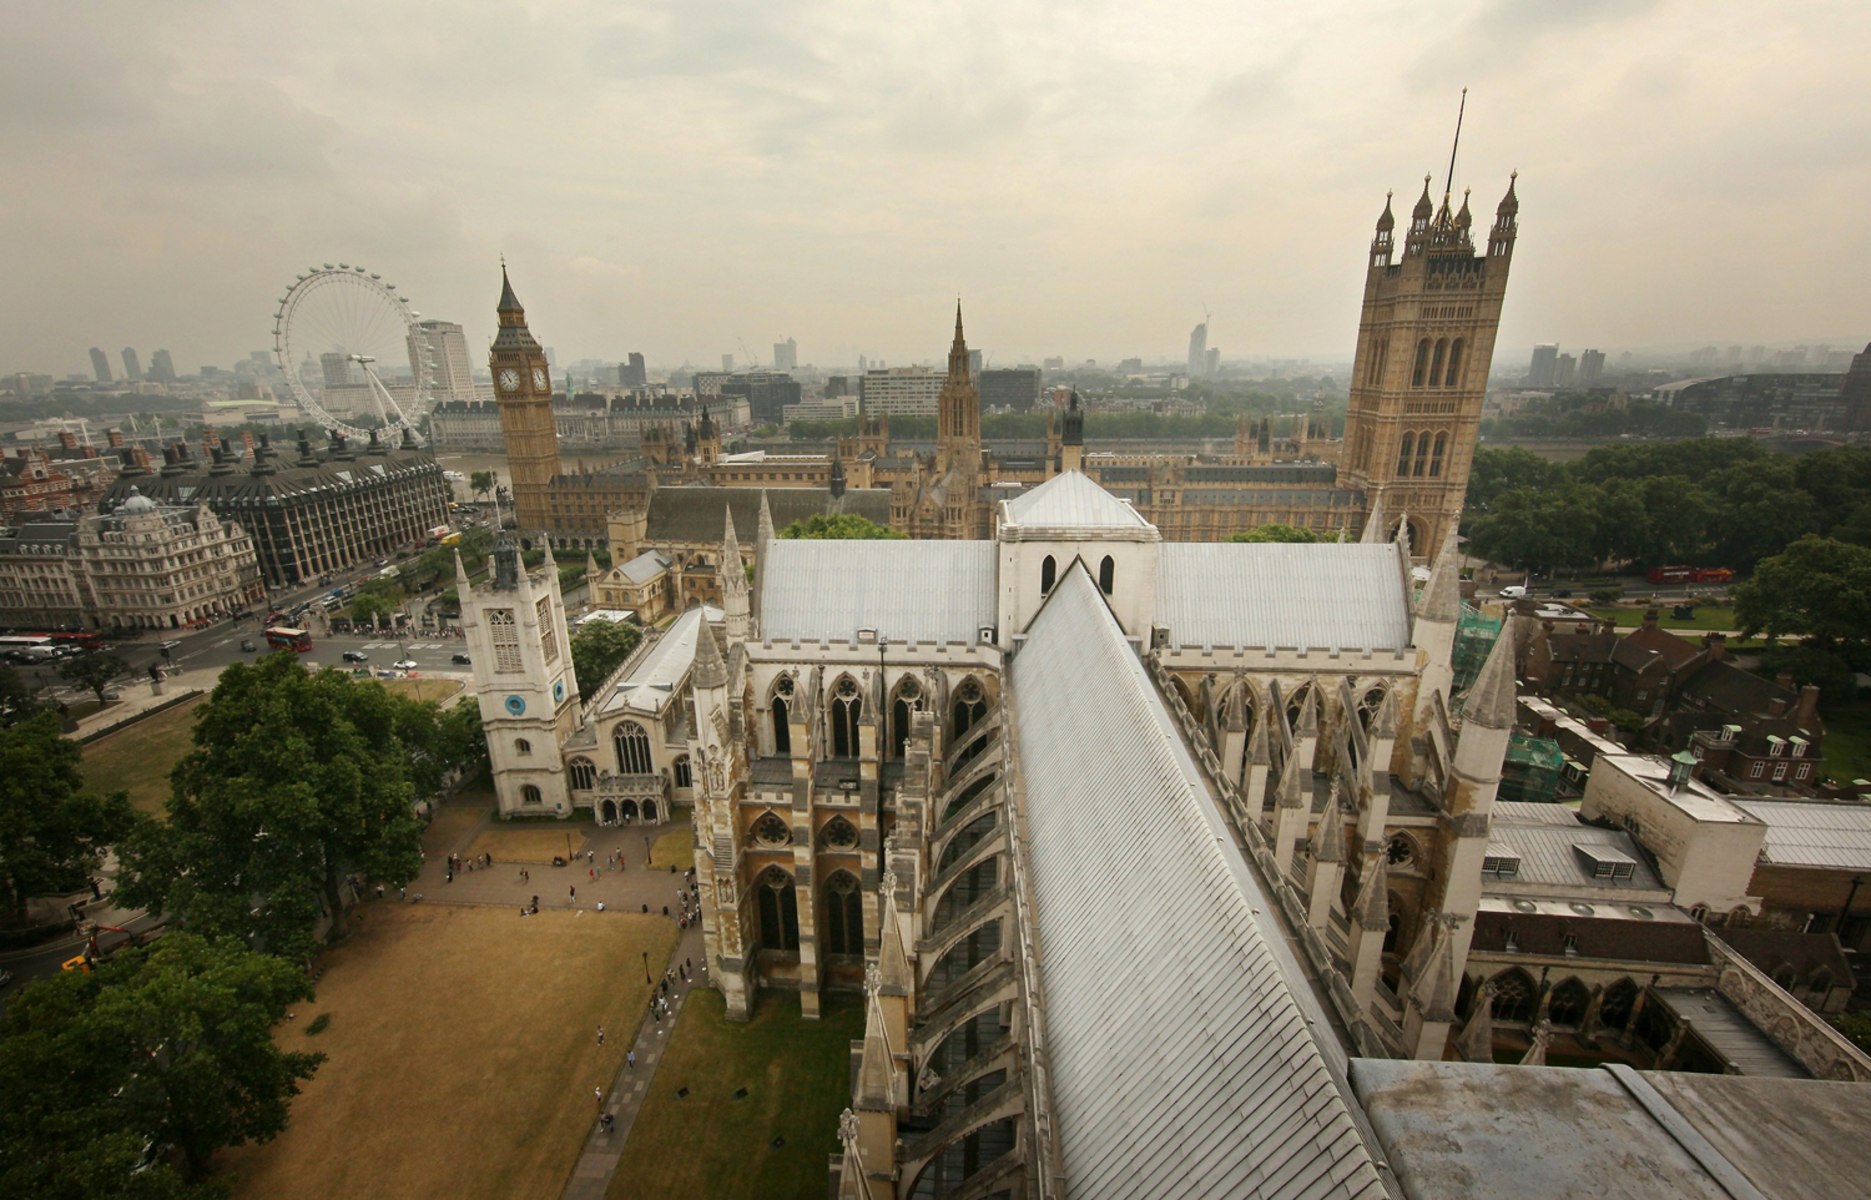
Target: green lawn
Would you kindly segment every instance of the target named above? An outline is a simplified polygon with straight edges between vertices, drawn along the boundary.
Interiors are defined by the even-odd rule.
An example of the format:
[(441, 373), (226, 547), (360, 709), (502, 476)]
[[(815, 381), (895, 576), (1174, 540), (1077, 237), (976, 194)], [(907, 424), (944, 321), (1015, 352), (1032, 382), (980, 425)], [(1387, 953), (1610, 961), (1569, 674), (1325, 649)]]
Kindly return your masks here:
[[(1735, 629), (1733, 608), (1713, 605), (1697, 605), (1694, 617), (1686, 620), (1672, 617), (1669, 603), (1659, 605), (1659, 624), (1663, 628), (1714, 631)], [(1589, 607), (1595, 616), (1613, 621), (1617, 626), (1627, 628), (1636, 627), (1642, 624), (1646, 606), (1630, 607), (1593, 606)]]
[(169, 772), (190, 747), (195, 710), (207, 699), (203, 696), (182, 703), (89, 743), (83, 750), (83, 776), (88, 787), (97, 792), (126, 791), (134, 807), (153, 815), (161, 815), (170, 793)]
[(1827, 704), (1822, 707), (1822, 717), (1825, 723), (1823, 746), (1824, 773), (1842, 783), (1857, 778), (1871, 778), (1871, 703), (1859, 702), (1852, 704)]
[[(622, 1163), (608, 1194), (610, 1200), (648, 1196), (819, 1200), (827, 1194), (827, 1155), (838, 1151), (837, 1116), (850, 1102), (849, 1043), (863, 1034), (863, 1006), (857, 996), (827, 997), (822, 1020), (802, 1021), (797, 994), (769, 991), (763, 995), (751, 1022), (728, 1023), (720, 993), (699, 986), (689, 997), (624, 1150)], [(738, 1101), (732, 1094), (743, 1087), (750, 1093)], [(770, 1144), (777, 1136), (785, 1141), (777, 1150)], [(686, 1086), (690, 1095), (679, 1099), (675, 1093)]]

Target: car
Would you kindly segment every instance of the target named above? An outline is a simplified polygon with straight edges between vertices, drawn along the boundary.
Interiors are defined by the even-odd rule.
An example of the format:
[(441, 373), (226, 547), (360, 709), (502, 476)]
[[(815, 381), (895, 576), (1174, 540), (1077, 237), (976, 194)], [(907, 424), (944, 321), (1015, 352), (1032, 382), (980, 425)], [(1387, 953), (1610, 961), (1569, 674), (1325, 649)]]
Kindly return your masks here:
[(257, 652), (257, 644), (251, 639), (243, 639), (240, 644), (240, 648), (243, 652), (250, 653)]
[(378, 678), (385, 679), (394, 679), (398, 677), (398, 673), (390, 669), (378, 669), (375, 673)]
[(418, 664), (412, 659), (405, 658), (395, 661), (392, 665), (394, 669), (405, 671), (409, 671), (418, 669)]
[(165, 650), (172, 650), (181, 646), (182, 642), (178, 639), (169, 639), (160, 642), (160, 649)]
[(471, 655), (465, 652), (456, 652), (451, 657), (451, 661), (456, 664), (470, 665), (472, 661)]
[(359, 650), (347, 650), (342, 653), (343, 661), (351, 663), (365, 663), (369, 661), (369, 656), (366, 652)]
[(12, 971), (0, 967), (0, 988), (4, 988), (13, 981), (14, 975)]
[(1512, 585), (1501, 588), (1498, 594), (1503, 599), (1518, 599), (1525, 598), (1528, 594), (1528, 588), (1523, 585)]

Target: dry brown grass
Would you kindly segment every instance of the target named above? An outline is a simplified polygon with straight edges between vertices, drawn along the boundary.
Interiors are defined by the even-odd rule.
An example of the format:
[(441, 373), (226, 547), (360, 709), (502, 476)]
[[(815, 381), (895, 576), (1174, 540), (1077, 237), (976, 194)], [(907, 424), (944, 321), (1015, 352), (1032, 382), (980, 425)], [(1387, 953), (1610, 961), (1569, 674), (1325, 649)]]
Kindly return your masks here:
[(587, 842), (587, 828), (581, 824), (554, 824), (544, 827), (491, 827), (481, 832), (466, 851), (467, 858), (491, 853), (495, 861), (547, 865), (555, 855), (568, 857), (568, 838), (571, 853), (583, 855)]
[[(478, 1197), (549, 1200), (559, 1196), (596, 1117), (593, 1088), (610, 1086), (648, 996), (635, 965), (646, 949), (654, 962), (665, 962), (678, 933), (671, 922), (641, 916), (551, 911), (523, 919), (507, 908), (390, 904), (367, 905), (354, 938), (328, 954), (315, 1003), (302, 1005), (279, 1039), (288, 1048), (323, 1051), (330, 1057), (294, 1104), (290, 1128), (274, 1143), (224, 1153), (223, 1164), (239, 1200), (328, 1200), (332, 1197)], [(329, 1012), (330, 1026), (316, 1038), (303, 1032), (314, 1016)], [(594, 1044), (600, 1022), (612, 1033), (603, 1049)]]
[(421, 701), (435, 702), (445, 707), (462, 690), (463, 684), (459, 680), (430, 676), (418, 678), (404, 678), (378, 681), (387, 689), (397, 695)]
[(685, 812), (681, 823), (659, 835), (653, 845), (652, 854), (653, 867), (666, 870), (672, 863), (683, 870), (694, 865), (695, 859), (692, 829), (688, 823)]

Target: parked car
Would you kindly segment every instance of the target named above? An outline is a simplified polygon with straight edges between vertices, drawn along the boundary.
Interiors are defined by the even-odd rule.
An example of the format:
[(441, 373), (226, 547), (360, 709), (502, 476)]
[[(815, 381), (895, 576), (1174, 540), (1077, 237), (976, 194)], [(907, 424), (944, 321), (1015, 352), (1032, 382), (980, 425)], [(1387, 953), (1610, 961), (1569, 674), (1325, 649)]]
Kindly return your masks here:
[(451, 657), (452, 663), (466, 665), (471, 664), (471, 655), (465, 652), (456, 652)]
[(1499, 596), (1503, 599), (1518, 599), (1525, 598), (1528, 594), (1528, 587), (1521, 585), (1511, 585), (1500, 589)]
[(343, 661), (351, 663), (365, 663), (369, 661), (369, 656), (366, 652), (359, 650), (347, 650), (342, 653)]
[(396, 660), (392, 665), (394, 669), (405, 671), (412, 671), (418, 669), (418, 664), (412, 659), (405, 659)]
[(160, 649), (165, 650), (172, 650), (181, 646), (182, 642), (178, 639), (169, 639), (160, 642)]
[(257, 645), (252, 639), (243, 639), (240, 644), (240, 648), (243, 652), (250, 653), (257, 652)]

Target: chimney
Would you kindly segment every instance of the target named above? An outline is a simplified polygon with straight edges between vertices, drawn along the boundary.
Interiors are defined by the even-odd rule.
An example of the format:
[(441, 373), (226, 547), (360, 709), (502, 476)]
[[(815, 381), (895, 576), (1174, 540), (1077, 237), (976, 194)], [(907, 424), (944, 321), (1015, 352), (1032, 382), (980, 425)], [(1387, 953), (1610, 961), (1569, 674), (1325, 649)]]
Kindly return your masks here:
[(254, 439), (251, 430), (242, 430), (242, 439), (244, 451), (244, 457), (251, 457), (254, 447)]
[(1808, 684), (1801, 689), (1793, 714), (1795, 724), (1805, 730), (1815, 730), (1818, 726), (1818, 707), (1820, 688), (1814, 684)]
[(1787, 715), (1789, 708), (1789, 702), (1783, 697), (1774, 697), (1769, 702), (1767, 716), (1772, 717), (1781, 717)]
[(124, 443), (124, 439), (120, 429), (112, 428), (106, 430), (107, 443), (110, 448), (115, 449), (119, 449), (123, 447)]
[(1647, 630), (1656, 630), (1659, 626), (1660, 612), (1658, 608), (1652, 607), (1645, 610), (1643, 618), (1642, 627)]
[(1795, 690), (1797, 684), (1792, 672), (1783, 670), (1776, 675), (1775, 681), (1780, 687), (1789, 691)]
[(1727, 656), (1726, 633), (1713, 632), (1704, 636), (1704, 643), (1707, 661), (1712, 663), (1725, 661)]
[(61, 431), (58, 436), (61, 447), (68, 450), (75, 449), (77, 445), (76, 435), (68, 431)]

